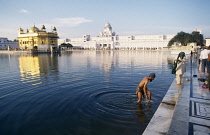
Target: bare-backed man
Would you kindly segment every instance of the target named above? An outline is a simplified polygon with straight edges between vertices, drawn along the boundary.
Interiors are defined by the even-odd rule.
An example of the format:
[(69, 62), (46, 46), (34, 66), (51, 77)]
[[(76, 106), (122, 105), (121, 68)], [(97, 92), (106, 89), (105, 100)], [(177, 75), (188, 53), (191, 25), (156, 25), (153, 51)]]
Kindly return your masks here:
[(138, 101), (136, 102), (140, 103), (142, 101), (142, 97), (144, 96), (149, 100), (151, 100), (151, 90), (150, 92), (147, 88), (148, 83), (155, 79), (155, 73), (150, 73), (149, 77), (144, 77), (142, 81), (141, 81), (136, 89), (136, 93), (138, 98)]

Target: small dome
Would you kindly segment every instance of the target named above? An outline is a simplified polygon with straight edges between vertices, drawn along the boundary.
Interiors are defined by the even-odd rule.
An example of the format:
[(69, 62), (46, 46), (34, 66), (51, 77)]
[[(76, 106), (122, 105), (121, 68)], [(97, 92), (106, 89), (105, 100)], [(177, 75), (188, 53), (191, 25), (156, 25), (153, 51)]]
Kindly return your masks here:
[(53, 31), (57, 31), (56, 26), (55, 28), (54, 26)]
[(40, 30), (36, 27), (35, 26), (34, 24), (33, 28), (32, 26), (30, 30), (29, 28), (29, 33), (38, 32)]
[(106, 26), (104, 27), (109, 27), (110, 29), (111, 25), (108, 23), (104, 25)]
[(42, 29), (41, 27), (42, 31), (44, 29), (46, 29), (44, 24), (43, 26), (42, 24)]
[(23, 31), (23, 29), (21, 27), (17, 30), (22, 31)]
[(39, 30), (36, 26), (35, 28), (35, 24), (32, 28), (31, 26), (31, 30), (38, 31)]

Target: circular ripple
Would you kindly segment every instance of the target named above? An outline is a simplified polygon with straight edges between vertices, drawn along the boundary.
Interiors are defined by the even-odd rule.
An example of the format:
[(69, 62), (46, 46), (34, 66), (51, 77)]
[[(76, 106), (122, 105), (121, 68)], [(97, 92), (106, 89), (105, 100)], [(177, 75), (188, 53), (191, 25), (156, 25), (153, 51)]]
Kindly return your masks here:
[(131, 106), (132, 101), (133, 97), (129, 93), (125, 93), (118, 91), (111, 91), (107, 92), (106, 91), (99, 93), (94, 96), (94, 99), (97, 104), (106, 109), (115, 109), (127, 111), (133, 110), (133, 108)]
[(130, 125), (131, 127), (136, 124), (136, 119), (135, 121), (136, 115), (135, 116), (136, 108), (136, 107), (134, 103), (134, 100), (136, 100), (136, 96), (130, 93), (128, 93), (121, 91), (116, 91), (102, 91), (94, 93), (90, 93), (83, 97), (86, 97), (87, 101), (85, 104), (82, 104), (79, 110), (80, 113), (83, 114), (83, 120), (87, 122), (90, 121), (94, 122), (96, 125), (101, 124), (108, 127), (125, 128), (129, 128), (126, 126)]
[(103, 91), (91, 95), (89, 98), (88, 102), (86, 104), (87, 106), (81, 111), (84, 111), (86, 116), (89, 117), (93, 117), (95, 118), (96, 116), (100, 118), (105, 120), (103, 122), (110, 120), (108, 121), (120, 121), (120, 123), (129, 123), (129, 120), (134, 117), (135, 110), (136, 110), (134, 102), (134, 95), (120, 91)]

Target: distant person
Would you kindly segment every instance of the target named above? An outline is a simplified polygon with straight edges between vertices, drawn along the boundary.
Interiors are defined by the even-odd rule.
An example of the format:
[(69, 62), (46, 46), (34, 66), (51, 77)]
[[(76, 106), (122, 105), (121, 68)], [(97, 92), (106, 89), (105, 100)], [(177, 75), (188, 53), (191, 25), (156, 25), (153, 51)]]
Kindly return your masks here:
[(183, 75), (186, 71), (185, 58), (185, 53), (184, 52), (180, 52), (178, 56), (174, 62), (174, 66), (172, 70), (172, 74), (176, 74), (176, 79), (177, 85), (182, 85), (181, 81), (182, 82)]
[(138, 101), (136, 102), (140, 103), (142, 100), (142, 98), (143, 96), (149, 100), (151, 100), (151, 93), (152, 92), (148, 91), (147, 86), (150, 81), (151, 83), (153, 79), (154, 80), (156, 76), (155, 73), (149, 73), (151, 74), (147, 77), (144, 77), (142, 81), (141, 81), (136, 89), (136, 93), (138, 98)]
[(200, 56), (200, 55), (202, 48), (198, 48), (197, 51), (198, 56)]
[(205, 47), (203, 51), (201, 51), (200, 57), (201, 63), (202, 61), (201, 70), (201, 74), (202, 72), (204, 75), (205, 72), (206, 67), (208, 70), (209, 65), (210, 67), (208, 60), (208, 55), (210, 52), (210, 47)]
[(201, 72), (202, 72), (202, 60), (200, 58), (201, 50), (202, 52), (203, 48), (198, 48), (198, 59), (199, 57), (198, 62), (199, 66), (198, 71)]

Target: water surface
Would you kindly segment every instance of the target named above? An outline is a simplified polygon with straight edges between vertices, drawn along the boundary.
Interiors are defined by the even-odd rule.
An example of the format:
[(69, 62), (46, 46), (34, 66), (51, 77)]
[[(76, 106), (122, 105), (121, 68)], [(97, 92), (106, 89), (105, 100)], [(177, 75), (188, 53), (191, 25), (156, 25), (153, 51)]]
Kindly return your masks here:
[[(168, 89), (175, 76), (171, 74), (171, 61), (172, 57), (169, 52), (163, 51), (93, 51), (84, 50), (86, 51), (74, 51), (58, 54), (41, 54), (37, 55), (21, 54), (0, 54), (0, 72), (1, 76), (0, 81), (0, 134), (3, 135), (108, 135), (115, 135), (119, 134), (126, 135), (137, 135), (142, 134), (148, 123), (152, 117)], [(137, 99), (135, 92), (135, 88), (141, 80), (152, 72), (156, 72), (156, 79), (147, 85), (152, 94), (152, 102), (150, 103), (144, 101), (140, 104), (135, 103)]]

